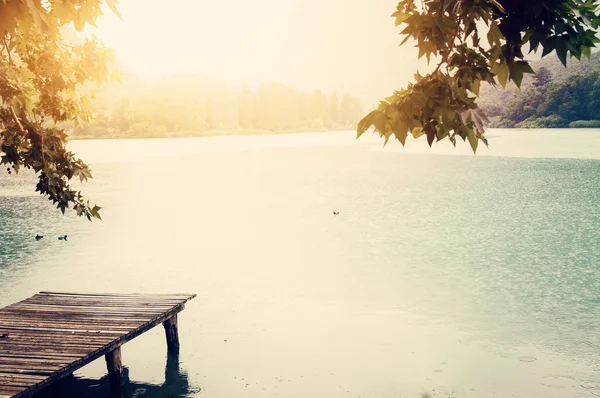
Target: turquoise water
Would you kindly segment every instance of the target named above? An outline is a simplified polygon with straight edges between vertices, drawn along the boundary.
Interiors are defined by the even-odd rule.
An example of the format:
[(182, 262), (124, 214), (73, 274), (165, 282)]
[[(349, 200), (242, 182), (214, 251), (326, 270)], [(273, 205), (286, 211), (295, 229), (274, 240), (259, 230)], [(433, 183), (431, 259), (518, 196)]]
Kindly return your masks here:
[[(162, 327), (145, 334), (122, 347), (130, 382), (125, 396), (166, 397), (418, 397), (425, 392), (435, 397), (600, 397), (600, 130), (491, 131), (491, 147), (472, 156), (464, 145), (456, 151), (443, 145), (429, 151), (423, 141), (385, 147), (370, 136), (355, 142), (351, 133), (185, 139), (74, 142), (71, 147), (92, 165), (96, 180), (84, 186), (86, 195), (103, 206), (103, 222), (88, 223), (69, 214), (63, 216), (33, 192), (32, 175), (0, 175), (0, 305), (10, 304), (42, 290), (138, 292), (197, 292), (180, 317), (181, 362), (167, 364)], [(41, 396), (104, 396), (107, 386), (104, 361), (98, 360)], [(68, 242), (58, 241), (57, 236), (69, 234)], [(33, 237), (38, 233), (47, 237), (38, 242)]]

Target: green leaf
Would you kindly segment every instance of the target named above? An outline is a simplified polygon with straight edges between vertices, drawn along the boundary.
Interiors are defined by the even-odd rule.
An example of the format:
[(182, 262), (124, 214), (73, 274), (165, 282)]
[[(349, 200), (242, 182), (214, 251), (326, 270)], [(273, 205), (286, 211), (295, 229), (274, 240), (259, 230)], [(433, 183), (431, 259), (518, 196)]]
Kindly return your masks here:
[(424, 54), (425, 56), (426, 54), (428, 63), (430, 62), (430, 55), (433, 53), (437, 53), (437, 48), (436, 44), (430, 41), (426, 41), (421, 43), (417, 46), (419, 47), (419, 52), (418, 56), (419, 60)]
[(409, 129), (407, 124), (402, 117), (401, 112), (396, 112), (392, 117), (390, 124), (392, 130), (395, 136), (401, 143), (404, 147)]
[(505, 60), (500, 60), (498, 64), (495, 65), (492, 69), (492, 73), (493, 73), (497, 76), (498, 80), (502, 87), (505, 87), (508, 81), (508, 79), (510, 71), (509, 67)]
[(589, 60), (591, 60), (591, 47), (586, 46), (582, 46), (582, 54)]
[(436, 137), (436, 131), (434, 127), (431, 125), (429, 124), (424, 127), (424, 131), (426, 132), (427, 140), (428, 143), (430, 147), (431, 147)]
[(417, 127), (412, 129), (411, 133), (415, 139), (416, 139), (423, 135), (424, 133), (423, 129), (421, 127)]
[(566, 43), (564, 40), (560, 39), (556, 42), (556, 52), (558, 57), (563, 65), (566, 67), (567, 63), (567, 50)]
[(467, 135), (467, 138), (470, 144), (474, 154), (476, 152), (478, 145), (478, 140), (475, 134), (472, 129), (470, 129)]
[(480, 80), (476, 79), (472, 81), (471, 87), (471, 91), (477, 96), (479, 95), (480, 87)]
[(556, 37), (552, 37), (542, 43), (543, 48), (542, 57), (544, 57), (556, 49), (557, 40)]
[(102, 219), (99, 212), (101, 209), (101, 207), (95, 205), (94, 207), (90, 209), (90, 212), (92, 216), (100, 220), (102, 220)]
[(374, 116), (373, 121), (373, 125), (377, 131), (381, 134), (385, 135), (387, 132), (387, 127), (388, 117), (382, 112), (376, 111), (376, 113)]
[(392, 14), (392, 17), (396, 18), (395, 19), (395, 26), (398, 26), (407, 20), (409, 16), (410, 15), (401, 11), (397, 11)]
[(514, 61), (510, 66), (510, 79), (515, 82), (516, 86), (520, 88), (522, 81), (524, 73), (535, 74), (535, 73), (527, 61)]
[(501, 44), (501, 39), (504, 37), (501, 32), (499, 28), (497, 23), (494, 20), (490, 25), (490, 27), (487, 34), (487, 38), (490, 45), (500, 46)]
[(357, 129), (357, 139), (366, 131), (373, 125), (373, 121), (375, 117), (375, 116), (378, 111), (372, 111), (364, 117), (358, 122)]

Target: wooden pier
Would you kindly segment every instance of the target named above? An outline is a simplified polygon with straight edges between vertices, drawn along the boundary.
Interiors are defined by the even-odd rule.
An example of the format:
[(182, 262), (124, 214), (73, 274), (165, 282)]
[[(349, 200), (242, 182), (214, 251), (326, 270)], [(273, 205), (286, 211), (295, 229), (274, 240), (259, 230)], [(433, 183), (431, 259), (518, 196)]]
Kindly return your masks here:
[(122, 382), (121, 345), (161, 323), (165, 329), (169, 353), (178, 353), (179, 347), (177, 316), (188, 300), (194, 298), (195, 294), (97, 294), (42, 292), (27, 299), (0, 309), (0, 398), (15, 397), (27, 397), (100, 357), (104, 355), (106, 359), (111, 391), (119, 391)]

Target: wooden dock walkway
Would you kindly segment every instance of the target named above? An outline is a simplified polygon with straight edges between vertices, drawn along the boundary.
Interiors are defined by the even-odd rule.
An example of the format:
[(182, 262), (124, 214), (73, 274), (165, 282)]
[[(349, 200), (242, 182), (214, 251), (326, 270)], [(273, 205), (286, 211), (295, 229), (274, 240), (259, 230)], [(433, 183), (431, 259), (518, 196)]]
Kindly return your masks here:
[(106, 359), (111, 389), (118, 390), (122, 384), (121, 345), (161, 323), (165, 329), (169, 352), (178, 354), (179, 346), (177, 323), (177, 314), (183, 310), (186, 302), (196, 296), (192, 294), (97, 294), (42, 292), (27, 299), (0, 309), (0, 398), (29, 396), (52, 383), (104, 355)]

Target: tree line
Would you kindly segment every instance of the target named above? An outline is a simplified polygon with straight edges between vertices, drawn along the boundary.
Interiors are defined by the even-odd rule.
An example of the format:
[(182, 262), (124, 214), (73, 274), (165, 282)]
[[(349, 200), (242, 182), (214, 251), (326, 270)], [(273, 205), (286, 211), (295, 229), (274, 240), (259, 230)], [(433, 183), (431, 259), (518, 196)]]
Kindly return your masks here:
[(571, 127), (575, 128), (592, 127), (600, 127), (600, 53), (594, 53), (590, 61), (576, 62), (570, 63), (566, 69), (554, 59), (539, 61), (535, 64), (536, 74), (525, 81), (520, 90), (513, 88), (502, 92), (491, 88), (486, 88), (482, 95), (480, 104), (490, 119), (490, 127), (509, 128), (515, 127), (522, 128), (558, 128)]
[(93, 119), (78, 126), (70, 126), (70, 138), (158, 137), (212, 135), (236, 133), (303, 131), (315, 131), (353, 129), (363, 112), (360, 99), (347, 94), (339, 96), (335, 92), (329, 93), (317, 90), (311, 93), (305, 92), (285, 84), (262, 84), (252, 90), (245, 84), (238, 88), (219, 82), (192, 76), (176, 76), (167, 78), (150, 85), (138, 81), (131, 76), (125, 76), (123, 84), (113, 84), (97, 94), (92, 104)]

